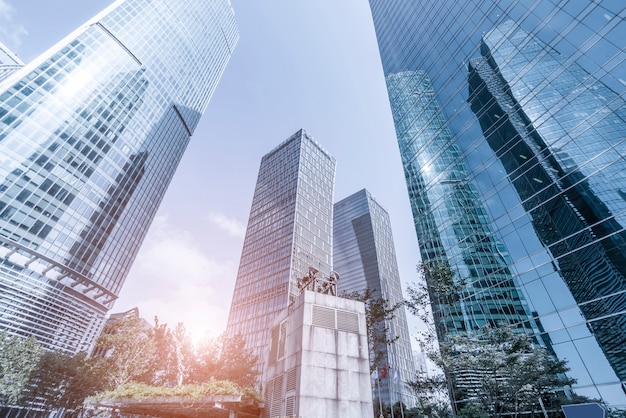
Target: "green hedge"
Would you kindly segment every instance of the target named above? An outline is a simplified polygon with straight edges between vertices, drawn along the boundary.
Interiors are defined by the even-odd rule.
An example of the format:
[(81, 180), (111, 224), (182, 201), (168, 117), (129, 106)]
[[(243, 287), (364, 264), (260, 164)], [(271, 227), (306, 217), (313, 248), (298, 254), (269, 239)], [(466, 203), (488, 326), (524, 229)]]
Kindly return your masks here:
[(158, 397), (185, 397), (191, 400), (198, 399), (206, 396), (219, 395), (242, 395), (244, 400), (259, 400), (258, 394), (252, 388), (241, 388), (234, 383), (229, 381), (211, 380), (201, 385), (195, 384), (184, 385), (173, 387), (153, 386), (141, 383), (129, 383), (121, 386), (113, 390), (100, 393), (89, 399), (92, 401), (98, 401), (120, 399), (132, 399), (139, 400)]

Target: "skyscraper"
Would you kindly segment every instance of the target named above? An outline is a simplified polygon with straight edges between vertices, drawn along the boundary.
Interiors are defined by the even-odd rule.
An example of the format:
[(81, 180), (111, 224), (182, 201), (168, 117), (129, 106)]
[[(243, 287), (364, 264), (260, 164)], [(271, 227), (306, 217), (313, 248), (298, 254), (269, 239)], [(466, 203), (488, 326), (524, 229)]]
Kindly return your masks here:
[(24, 63), (11, 51), (7, 48), (4, 44), (0, 43), (0, 82), (16, 71), (24, 66)]
[(90, 348), (120, 290), (145, 234), (189, 140), (229, 59), (238, 37), (233, 11), (228, 0), (199, 1), (119, 0), (23, 68), (11, 73), (0, 85), (0, 192), (0, 327), (18, 335), (34, 335), (45, 347), (74, 352)]
[[(427, 75), (421, 71), (408, 71), (387, 76), (387, 85), (417, 233), (422, 262), (427, 266), (447, 265), (468, 284), (460, 301), (454, 304), (438, 303), (437, 295), (431, 295), (433, 315), (439, 338), (444, 339), (448, 336), (504, 323), (515, 325), (519, 332), (534, 334), (535, 325), (531, 318), (531, 313), (514, 277), (509, 268), (511, 261), (505, 248), (495, 235), (488, 216), (472, 183), (458, 147), (454, 142)], [(467, 384), (467, 380), (457, 376), (458, 388)]]
[[(338, 282), (338, 292), (362, 292), (368, 289), (375, 291), (374, 297), (383, 297), (391, 307), (403, 301), (402, 291), (389, 214), (368, 191), (364, 189), (334, 204), (333, 243), (334, 270), (341, 276)], [(373, 398), (382, 400), (384, 404), (390, 405), (401, 402), (409, 406), (415, 406), (414, 395), (404, 382), (414, 380), (416, 372), (404, 305), (396, 311), (393, 319), (385, 322), (384, 326), (388, 331), (387, 338), (399, 338), (391, 344), (379, 348), (384, 354), (378, 369), (384, 369), (386, 374), (373, 388)]]
[[(378, 40), (423, 259), (428, 262), (439, 254), (448, 259), (459, 276), (482, 285), (469, 287), (463, 298), (464, 302), (497, 290), (502, 282), (508, 290), (501, 295), (516, 310), (526, 303), (529, 307), (520, 312), (519, 321), (530, 312), (532, 316), (525, 329), (540, 333), (538, 340), (547, 343), (559, 358), (567, 360), (576, 393), (617, 406), (626, 406), (623, 360), (626, 356), (623, 261), (623, 158), (626, 70), (623, 38), (626, 10), (620, 2), (554, 2), (510, 1), (462, 3), (449, 1), (369, 0)], [(481, 256), (464, 269), (454, 263), (472, 252)], [(419, 102), (424, 95), (432, 97), (431, 118), (420, 113), (429, 106)], [(440, 243), (435, 236), (420, 236), (420, 229), (440, 232)], [(462, 311), (449, 319), (471, 318), (471, 314)], [(482, 232), (457, 235), (467, 226)], [(500, 260), (491, 267), (483, 257)], [(514, 320), (508, 308), (505, 317)]]
[(319, 271), (319, 277), (329, 277), (332, 264), (332, 231), (335, 159), (326, 151), (304, 130), (300, 130), (262, 158), (253, 199), (230, 311), (226, 332), (228, 336), (243, 335), (249, 348), (259, 357), (259, 370), (262, 371), (267, 360), (272, 322), (276, 315), (287, 307), (292, 297), (299, 294), (295, 281), (307, 275), (310, 267)]

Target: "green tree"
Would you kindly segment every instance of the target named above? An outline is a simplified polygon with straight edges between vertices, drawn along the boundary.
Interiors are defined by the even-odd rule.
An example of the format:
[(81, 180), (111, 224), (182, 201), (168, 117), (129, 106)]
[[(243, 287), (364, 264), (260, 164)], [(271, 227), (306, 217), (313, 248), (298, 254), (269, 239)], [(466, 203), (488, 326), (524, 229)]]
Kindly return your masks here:
[(461, 418), (488, 418), (488, 415), (484, 412), (483, 407), (479, 404), (475, 402), (468, 402), (459, 410), (458, 417)]
[(415, 395), (418, 402), (418, 409), (422, 415), (442, 417), (447, 416), (451, 414), (448, 403), (444, 400), (447, 399), (447, 382), (445, 376), (439, 373), (430, 373), (420, 370), (415, 373), (414, 378), (406, 383)]
[(195, 355), (190, 337), (187, 333), (183, 323), (178, 323), (172, 334), (172, 338), (176, 368), (176, 383), (180, 386), (188, 380)]
[(98, 365), (97, 359), (87, 357), (86, 353), (70, 354), (59, 351), (48, 351), (43, 353), (38, 363), (36, 371), (32, 373), (27, 389), (21, 402), (23, 406), (35, 405), (46, 410), (52, 410), (60, 408), (76, 411), (81, 408), (85, 399), (95, 394), (104, 388), (103, 382), (104, 372)]
[(158, 385), (175, 385), (179, 386), (189, 381), (190, 375), (196, 356), (190, 338), (187, 333), (183, 323), (178, 323), (174, 330), (169, 329), (168, 325), (159, 323), (158, 317), (155, 317), (155, 325), (152, 331), (151, 336), (154, 346), (155, 353), (149, 367), (145, 381), (151, 383)]
[(187, 383), (203, 384), (212, 380), (228, 380), (244, 387), (253, 387), (258, 375), (255, 367), (257, 360), (245, 346), (245, 341), (241, 335), (230, 338), (222, 337), (219, 343), (212, 341), (195, 349), (183, 324), (179, 323), (173, 331), (155, 317), (155, 326), (151, 327), (141, 318), (130, 317), (121, 319), (108, 326), (97, 342), (95, 351), (99, 357), (99, 363), (106, 372), (104, 378), (106, 382), (105, 389), (110, 390), (132, 382), (158, 386), (181, 386)]
[[(404, 404), (396, 403), (393, 405), (393, 409), (390, 405), (383, 406), (382, 415), (385, 418), (391, 418), (392, 416), (398, 418), (402, 417), (407, 418), (423, 418), (427, 417), (432, 418), (452, 418), (453, 416), (449, 405), (444, 402), (433, 402), (432, 406), (429, 409), (425, 410), (418, 406), (413, 408), (407, 408)], [(378, 406), (374, 406), (374, 417), (380, 417), (380, 412)]]
[(197, 384), (207, 382), (217, 376), (221, 367), (220, 360), (220, 354), (221, 346), (220, 339), (216, 338), (210, 338), (200, 343), (195, 350), (195, 356), (190, 371), (190, 381)]
[(456, 303), (460, 300), (462, 291), (466, 284), (464, 280), (458, 279), (448, 263), (440, 262), (431, 265), (421, 264), (417, 267), (421, 282), (409, 286), (407, 290), (408, 297), (405, 302), (407, 309), (422, 322), (424, 327), (417, 337), (423, 352), (439, 369), (443, 375), (436, 373), (427, 378), (418, 374), (413, 381), (408, 383), (413, 389), (423, 408), (428, 409), (437, 405), (438, 401), (433, 401), (447, 396), (454, 404), (456, 397), (454, 383), (455, 378), (450, 369), (447, 358), (443, 355), (439, 345), (446, 335), (438, 324), (443, 324), (444, 328), (447, 322), (445, 318), (451, 314)]
[(43, 349), (34, 337), (25, 338), (8, 334), (6, 331), (0, 331), (0, 405), (16, 404), (20, 398), (31, 377), (31, 373), (36, 369), (40, 359), (43, 354)]
[(145, 380), (156, 385), (171, 385), (176, 379), (175, 354), (173, 348), (173, 339), (171, 331), (166, 323), (160, 323), (158, 317), (154, 317), (155, 324), (151, 336), (153, 340), (154, 348), (154, 355), (150, 363), (149, 369)]
[(433, 339), (438, 338), (443, 339), (443, 331), (448, 331), (435, 326), (436, 322), (446, 327), (446, 322), (443, 318), (450, 315), (455, 305), (461, 298), (466, 282), (455, 275), (448, 263), (440, 262), (431, 265), (423, 264), (418, 265), (418, 273), (421, 277), (420, 283), (411, 285), (407, 289), (408, 299), (404, 302), (407, 309), (427, 326), (426, 334), (421, 336), (434, 347)]
[(136, 317), (126, 317), (106, 326), (104, 331), (97, 341), (96, 346), (96, 352), (103, 353), (100, 362), (107, 371), (106, 382), (106, 389), (113, 389), (129, 382), (144, 382), (149, 383), (152, 378), (151, 372), (156, 351), (153, 335), (154, 331), (143, 319)]
[[(558, 410), (563, 399), (563, 393), (560, 389), (572, 385), (575, 381), (566, 377), (567, 367), (566, 362), (558, 360), (544, 348), (534, 344), (524, 328), (513, 328), (507, 325), (488, 327), (454, 335), (445, 329), (447, 317), (455, 312), (462, 297), (466, 283), (456, 277), (448, 264), (440, 263), (432, 265), (420, 265), (419, 270), (423, 279), (421, 284), (410, 286), (408, 293), (409, 297), (406, 303), (408, 310), (426, 323), (426, 330), (420, 336), (421, 344), (426, 347), (426, 354), (444, 373), (453, 404), (460, 405), (460, 401), (473, 400), (460, 411), (467, 416), (480, 416), (484, 413), (494, 417), (505, 412), (509, 416), (517, 416), (523, 411), (541, 410), (540, 401)], [(422, 390), (427, 398), (432, 391), (432, 387), (416, 378), (411, 384), (417, 390)], [(473, 380), (471, 386), (465, 384), (469, 379)]]
[(241, 387), (254, 387), (259, 376), (256, 366), (258, 359), (246, 346), (245, 339), (240, 333), (230, 338), (222, 337), (222, 343), (219, 362), (220, 366), (216, 374), (215, 378), (219, 380), (228, 380), (238, 384)]
[(555, 359), (545, 348), (534, 346), (529, 336), (523, 333), (515, 332), (510, 326), (484, 327), (480, 332), (450, 337), (450, 341), (442, 344), (442, 354), (455, 376), (471, 375), (474, 382), (471, 393), (465, 393), (465, 398), (472, 398), (493, 418), (505, 413), (509, 416), (517, 417), (523, 411), (541, 411), (540, 399), (545, 404), (558, 405), (558, 391), (576, 382), (566, 377), (567, 367), (566, 362)]

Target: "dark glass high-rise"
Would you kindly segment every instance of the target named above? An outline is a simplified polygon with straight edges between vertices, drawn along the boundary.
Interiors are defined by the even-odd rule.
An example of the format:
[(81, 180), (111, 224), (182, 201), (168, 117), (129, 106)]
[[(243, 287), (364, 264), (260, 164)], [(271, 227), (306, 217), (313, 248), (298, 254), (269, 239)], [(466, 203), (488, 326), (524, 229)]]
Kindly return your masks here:
[[(389, 212), (364, 188), (334, 204), (333, 249), (334, 269), (340, 278), (337, 285), (339, 294), (355, 292), (362, 293), (369, 289), (375, 298), (383, 297), (390, 308), (403, 302), (402, 284), (398, 267)], [(392, 318), (378, 324), (392, 343), (369, 348), (382, 353), (382, 358), (376, 366), (378, 370), (377, 377), (372, 387), (372, 399), (379, 399), (386, 405), (392, 405), (400, 402), (407, 406), (412, 407), (416, 405), (415, 393), (404, 383), (415, 379), (416, 368), (411, 346), (409, 329), (404, 306), (400, 305), (394, 313)]]

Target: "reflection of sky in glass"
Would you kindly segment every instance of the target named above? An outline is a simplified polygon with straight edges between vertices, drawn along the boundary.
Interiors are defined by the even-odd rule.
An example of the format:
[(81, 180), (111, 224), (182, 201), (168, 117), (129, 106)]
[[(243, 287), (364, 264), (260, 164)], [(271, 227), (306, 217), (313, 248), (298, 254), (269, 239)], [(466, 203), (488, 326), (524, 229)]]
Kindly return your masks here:
[[(626, 405), (626, 400), (615, 375), (590, 331), (597, 324), (581, 324), (581, 312), (561, 275), (561, 266), (536, 233), (533, 218), (526, 210), (518, 193), (510, 182), (504, 166), (485, 140), (482, 130), (468, 102), (468, 66), (471, 59), (480, 55), (481, 38), (499, 24), (511, 20), (561, 54), (569, 68), (575, 63), (594, 79), (599, 80), (618, 96), (626, 92), (626, 53), (623, 49), (623, 35), (626, 31), (623, 6), (618, 2), (567, 2), (556, 6), (551, 2), (517, 1), (482, 2), (471, 6), (452, 1), (430, 2), (424, 9), (407, 0), (370, 0), (384, 69), (387, 75), (413, 70), (424, 71), (430, 79), (454, 143), (458, 146), (468, 170), (468, 177), (475, 186), (494, 227), (495, 232), (505, 245), (512, 262), (510, 269), (519, 279), (531, 310), (538, 315), (542, 326), (554, 330), (548, 332), (557, 354), (569, 361), (572, 376), (578, 378), (576, 393), (606, 400), (615, 405)], [(625, 155), (623, 151), (612, 154), (600, 151), (594, 153), (599, 168), (613, 164), (616, 155)], [(605, 106), (598, 116), (615, 114), (615, 109), (623, 108), (623, 96)], [(609, 204), (619, 208), (624, 203), (622, 198), (611, 198)], [(586, 161), (584, 151), (577, 164), (584, 169)], [(552, 100), (546, 89), (544, 96), (538, 96), (538, 100)], [(598, 183), (611, 184), (597, 175)], [(622, 347), (620, 355), (626, 359), (626, 348)], [(513, 54), (502, 58), (506, 61), (515, 58)], [(602, 373), (590, 372), (594, 368)]]
[[(578, 305), (573, 322), (565, 321), (567, 327), (574, 325), (584, 315), (606, 357), (620, 377), (626, 375), (623, 352), (626, 341), (625, 294), (623, 228), (618, 221), (626, 205), (620, 193), (622, 161), (618, 155), (610, 156), (610, 150), (624, 140), (622, 136), (626, 122), (620, 118), (621, 109), (609, 109), (620, 102), (606, 87), (590, 77), (575, 63), (571, 64), (511, 21), (507, 21), (485, 34), (481, 48), (483, 58), (471, 59), (469, 76), (471, 105), (480, 121), (488, 142), (502, 161), (522, 200), (522, 205), (532, 216), (534, 229), (554, 257), (562, 276)], [(544, 279), (549, 295), (559, 295), (560, 285)], [(573, 316), (564, 306), (554, 303), (563, 318)], [(607, 187), (609, 177), (616, 187)]]

